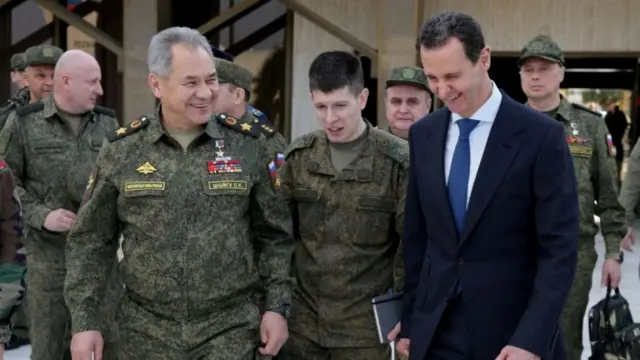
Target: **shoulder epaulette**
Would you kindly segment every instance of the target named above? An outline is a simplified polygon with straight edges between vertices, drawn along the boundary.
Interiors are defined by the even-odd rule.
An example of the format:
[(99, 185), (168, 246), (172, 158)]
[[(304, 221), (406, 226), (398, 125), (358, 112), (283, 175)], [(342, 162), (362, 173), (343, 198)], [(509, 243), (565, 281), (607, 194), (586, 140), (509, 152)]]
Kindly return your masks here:
[(578, 109), (579, 110), (588, 112), (601, 118), (602, 118), (602, 114), (591, 109), (581, 104), (573, 103), (571, 103), (573, 107)]
[(311, 147), (315, 141), (319, 131), (314, 131), (316, 132), (309, 133), (294, 139), (291, 143), (287, 148), (285, 152), (285, 159), (289, 158), (289, 155), (298, 150)]
[(115, 110), (105, 107), (99, 105), (95, 105), (94, 108), (94, 112), (102, 114), (115, 118), (117, 117), (116, 114)]
[(23, 117), (30, 114), (40, 111), (44, 109), (44, 103), (40, 101), (20, 107), (16, 109), (16, 113), (19, 117)]
[(224, 114), (219, 114), (215, 117), (219, 122), (227, 127), (244, 134), (257, 138), (263, 133), (259, 125), (241, 122), (237, 119), (231, 116)]
[(381, 140), (382, 145), (381, 150), (384, 154), (388, 156), (397, 162), (402, 166), (404, 170), (408, 169), (410, 165), (410, 156), (408, 143), (407, 141), (387, 132), (380, 129), (375, 129), (375, 133)]
[(125, 127), (121, 127), (116, 130), (107, 133), (106, 136), (107, 140), (110, 142), (123, 138), (136, 132), (148, 126), (150, 122), (149, 118), (145, 116), (140, 117), (140, 118), (133, 121)]

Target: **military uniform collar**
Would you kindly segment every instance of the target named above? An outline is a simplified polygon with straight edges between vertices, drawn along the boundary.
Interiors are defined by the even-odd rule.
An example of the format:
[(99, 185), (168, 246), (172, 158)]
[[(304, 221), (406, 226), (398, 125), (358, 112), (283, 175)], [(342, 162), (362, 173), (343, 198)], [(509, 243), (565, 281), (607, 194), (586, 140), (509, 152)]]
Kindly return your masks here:
[(58, 110), (55, 104), (54, 98), (53, 96), (53, 92), (52, 91), (46, 98), (42, 100), (44, 107), (42, 111), (43, 111), (43, 117), (47, 119), (51, 118), (52, 117), (57, 114), (58, 114)]
[(366, 119), (362, 119), (366, 122), (366, 138), (361, 152), (355, 160), (345, 168), (338, 173), (331, 162), (330, 157), (329, 141), (325, 132), (317, 139), (317, 143), (316, 147), (312, 153), (306, 167), (309, 172), (332, 176), (335, 176), (337, 180), (370, 181), (372, 178), (372, 174), (375, 155), (374, 140), (372, 137), (373, 131), (373, 127)]
[[(161, 139), (163, 135), (169, 136), (164, 128), (163, 123), (161, 108), (162, 107), (158, 106), (155, 113), (153, 118), (150, 123), (147, 131), (150, 141), (154, 143)], [(205, 126), (204, 133), (213, 139), (221, 139), (223, 136), (218, 125), (214, 115), (210, 119)]]
[(573, 109), (571, 104), (564, 96), (560, 95), (561, 99), (561, 101), (556, 114), (559, 115), (558, 121), (559, 120), (567, 122), (569, 122), (570, 121), (572, 117)]

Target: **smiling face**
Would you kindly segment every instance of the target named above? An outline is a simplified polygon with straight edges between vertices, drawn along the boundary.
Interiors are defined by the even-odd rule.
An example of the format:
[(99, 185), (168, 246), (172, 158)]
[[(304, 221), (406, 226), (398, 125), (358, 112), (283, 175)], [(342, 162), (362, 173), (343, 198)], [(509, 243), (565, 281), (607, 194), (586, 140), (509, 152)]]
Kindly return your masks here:
[(351, 89), (346, 86), (340, 89), (327, 93), (317, 90), (311, 92), (311, 96), (315, 109), (317, 117), (321, 124), (330, 141), (336, 143), (343, 143), (351, 141), (357, 138), (360, 134), (362, 119), (361, 112), (366, 105), (368, 97), (368, 89), (363, 89), (359, 94), (355, 95)]
[(182, 126), (199, 126), (208, 122), (214, 111), (214, 102), (218, 97), (219, 88), (214, 61), (210, 54), (201, 47), (195, 48), (182, 44), (176, 44), (171, 47), (172, 55), (171, 71), (166, 78), (153, 73), (149, 77), (149, 82), (154, 95), (161, 100), (163, 114), (180, 122)]
[(443, 101), (446, 106), (453, 112), (466, 117), (471, 116), (486, 101), (484, 92), (490, 64), (490, 50), (487, 46), (481, 50), (478, 60), (474, 63), (466, 55), (463, 44), (459, 39), (452, 36), (444, 45), (429, 49), (422, 47), (420, 52), (422, 64), (429, 83), (430, 90)]

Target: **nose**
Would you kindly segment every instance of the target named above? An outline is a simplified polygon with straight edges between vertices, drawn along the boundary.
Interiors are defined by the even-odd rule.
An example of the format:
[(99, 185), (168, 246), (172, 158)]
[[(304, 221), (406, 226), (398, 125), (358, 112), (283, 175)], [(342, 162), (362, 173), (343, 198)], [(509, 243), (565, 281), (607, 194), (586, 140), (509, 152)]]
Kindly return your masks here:
[(98, 83), (96, 91), (96, 95), (101, 96), (103, 95), (103, 89), (100, 83), (99, 85)]

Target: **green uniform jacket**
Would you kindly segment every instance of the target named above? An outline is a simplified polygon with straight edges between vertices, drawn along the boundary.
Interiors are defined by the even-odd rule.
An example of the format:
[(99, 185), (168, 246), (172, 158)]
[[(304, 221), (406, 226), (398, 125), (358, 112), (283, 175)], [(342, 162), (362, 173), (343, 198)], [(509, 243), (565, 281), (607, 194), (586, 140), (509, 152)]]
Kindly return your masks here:
[(293, 269), (298, 284), (289, 325), (292, 330), (326, 347), (367, 347), (379, 344), (370, 299), (400, 285), (403, 277), (395, 270), (402, 266), (400, 242), (403, 234), (404, 212), (409, 163), (408, 142), (368, 125), (366, 142), (361, 154), (346, 168), (339, 172), (334, 169), (329, 156), (328, 140), (322, 129), (298, 138), (289, 146), (284, 164), (279, 172), (282, 192), (287, 200), (293, 215), (296, 240)]
[(11, 113), (18, 108), (24, 106), (28, 104), (30, 100), (30, 93), (28, 87), (23, 87), (16, 93), (15, 97), (9, 100), (3, 105), (0, 108), (0, 131), (3, 129)]
[(11, 336), (10, 320), (13, 309), (23, 301), (25, 266), (15, 261), (17, 249), (23, 240), (23, 213), (12, 176), (6, 163), (0, 159), (0, 275), (0, 343), (4, 344), (8, 343)]
[(594, 220), (594, 214), (600, 217), (600, 225), (604, 237), (607, 257), (617, 256), (620, 251), (620, 242), (626, 231), (624, 210), (617, 199), (618, 195), (616, 175), (616, 164), (610, 154), (610, 150), (607, 140), (607, 130), (603, 118), (598, 114), (581, 105), (573, 104), (563, 98), (555, 117), (564, 125), (568, 144), (574, 160), (574, 166), (578, 183), (578, 189), (580, 208), (580, 233), (582, 238), (580, 247), (593, 248), (592, 240), (598, 231), (598, 227)]
[(638, 142), (632, 150), (628, 158), (627, 169), (624, 181), (622, 184), (619, 200), (624, 209), (625, 209), (627, 226), (634, 226), (637, 215), (637, 211), (640, 198), (640, 142)]
[(186, 322), (219, 317), (218, 325), (208, 330), (212, 334), (220, 334), (229, 329), (247, 326), (247, 314), (237, 314), (238, 305), (265, 293), (267, 308), (274, 308), (290, 302), (291, 285), (290, 266), (293, 243), (291, 218), (281, 197), (275, 189), (267, 167), (272, 160), (265, 148), (265, 138), (262, 133), (244, 130), (236, 119), (222, 115), (208, 122), (204, 132), (185, 150), (166, 133), (158, 115), (142, 118), (117, 131), (102, 150), (85, 194), (85, 199), (67, 244), (67, 276), (65, 298), (72, 316), (73, 332), (97, 328), (97, 311), (110, 266), (116, 255), (119, 236), (123, 235), (122, 251), (124, 256), (120, 268), (127, 296), (159, 320), (163, 318)]
[(117, 121), (112, 110), (99, 107), (85, 117), (85, 125), (79, 136), (75, 135), (67, 122), (58, 111), (51, 95), (41, 102), (26, 105), (15, 111), (0, 136), (0, 152), (5, 158), (15, 177), (19, 195), (23, 205), (30, 243), (41, 243), (45, 246), (56, 244), (60, 247), (64, 247), (67, 233), (54, 233), (44, 230), (43, 226), (46, 216), (55, 209), (63, 208), (76, 213), (79, 207), (86, 184), (106, 134), (117, 127)]

